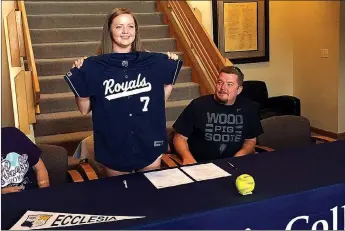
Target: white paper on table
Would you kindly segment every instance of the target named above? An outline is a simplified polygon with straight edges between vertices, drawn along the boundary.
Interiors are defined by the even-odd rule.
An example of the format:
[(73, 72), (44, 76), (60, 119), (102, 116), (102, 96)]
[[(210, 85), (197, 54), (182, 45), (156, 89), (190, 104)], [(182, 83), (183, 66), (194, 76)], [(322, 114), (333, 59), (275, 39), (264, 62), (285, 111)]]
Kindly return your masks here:
[(154, 186), (158, 189), (175, 186), (185, 184), (192, 183), (193, 181), (180, 170), (177, 168), (173, 168), (175, 169), (168, 169), (164, 170), (145, 173), (144, 174), (151, 182)]
[(181, 167), (181, 169), (187, 173), (190, 176), (197, 181), (207, 180), (212, 179), (231, 176), (231, 174), (227, 172), (213, 163), (209, 163), (205, 164), (202, 164), (189, 166)]

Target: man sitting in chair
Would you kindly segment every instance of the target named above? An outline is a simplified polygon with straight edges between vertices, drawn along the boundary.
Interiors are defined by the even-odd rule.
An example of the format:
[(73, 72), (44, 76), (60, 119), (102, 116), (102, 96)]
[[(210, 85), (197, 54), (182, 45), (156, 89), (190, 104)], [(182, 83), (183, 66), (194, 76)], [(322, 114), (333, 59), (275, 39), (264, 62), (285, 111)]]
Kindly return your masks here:
[(260, 121), (259, 110), (259, 104), (237, 95), (241, 93), (244, 76), (240, 69), (234, 66), (226, 66), (221, 70), (216, 83), (216, 91), (214, 95), (206, 95), (193, 100), (185, 109), (173, 125), (176, 133), (173, 140), (176, 151), (181, 158), (183, 164), (192, 164), (201, 161), (209, 161), (215, 159), (230, 157), (238, 157), (253, 153), (256, 143), (256, 137), (263, 133)]
[(42, 152), (29, 138), (18, 129), (14, 127), (1, 128), (1, 193), (3, 194), (22, 191), (27, 189), (40, 187), (40, 188), (49, 186), (49, 179), (47, 170), (40, 156)]

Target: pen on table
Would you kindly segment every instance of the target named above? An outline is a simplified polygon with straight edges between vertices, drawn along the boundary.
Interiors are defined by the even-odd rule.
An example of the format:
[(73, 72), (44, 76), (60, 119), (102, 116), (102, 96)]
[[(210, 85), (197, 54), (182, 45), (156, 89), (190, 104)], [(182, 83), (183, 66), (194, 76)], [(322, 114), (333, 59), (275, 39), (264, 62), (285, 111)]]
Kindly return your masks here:
[(227, 161), (228, 164), (232, 167), (236, 169), (237, 169), (234, 165)]
[(123, 182), (125, 186), (125, 188), (128, 188), (127, 183), (126, 179), (125, 181), (124, 179)]

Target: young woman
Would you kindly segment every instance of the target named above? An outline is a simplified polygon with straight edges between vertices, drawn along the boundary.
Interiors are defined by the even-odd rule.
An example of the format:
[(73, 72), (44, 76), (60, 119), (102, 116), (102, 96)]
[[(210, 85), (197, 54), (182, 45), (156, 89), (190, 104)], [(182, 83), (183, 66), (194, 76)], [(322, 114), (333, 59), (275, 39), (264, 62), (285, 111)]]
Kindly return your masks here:
[(101, 44), (97, 51), (98, 56), (82, 59), (75, 62), (74, 66), (81, 69), (73, 69), (64, 77), (76, 96), (76, 102), (81, 113), (86, 116), (92, 109), (93, 119), (95, 150), (95, 160), (105, 165), (105, 169), (108, 176), (120, 175), (136, 171), (145, 171), (160, 168), (161, 154), (166, 151), (165, 114), (165, 103), (171, 92), (174, 83), (182, 65), (175, 54), (160, 54), (141, 52), (140, 38), (137, 20), (130, 10), (123, 8), (116, 8), (107, 17), (103, 27)]
[[(115, 8), (107, 17), (103, 26), (101, 41), (100, 45), (96, 51), (96, 55), (108, 54), (113, 53), (126, 53), (136, 51), (142, 51), (139, 28), (136, 18), (133, 13), (133, 12), (128, 9), (124, 8)], [(165, 100), (167, 100), (171, 93), (172, 89), (172, 85), (166, 85), (164, 88), (165, 96)], [(80, 68), (87, 57), (79, 59), (75, 61), (72, 67)], [(178, 55), (170, 52), (167, 52), (168, 57), (174, 60), (178, 60)]]

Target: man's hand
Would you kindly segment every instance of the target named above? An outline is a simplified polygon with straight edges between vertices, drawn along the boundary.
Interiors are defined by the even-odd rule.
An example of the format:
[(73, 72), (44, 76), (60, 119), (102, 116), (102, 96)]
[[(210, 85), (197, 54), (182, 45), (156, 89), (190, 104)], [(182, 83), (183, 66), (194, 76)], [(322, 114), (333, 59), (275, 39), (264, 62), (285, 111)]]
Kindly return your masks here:
[(234, 155), (234, 157), (238, 157), (250, 154), (254, 154), (255, 152), (256, 138), (251, 138), (253, 139), (246, 139), (243, 144), (241, 149)]
[(193, 157), (188, 157), (186, 158), (185, 158), (181, 161), (183, 161), (182, 164), (185, 165), (198, 163), (197, 162)]
[(1, 189), (1, 194), (5, 194), (10, 193), (19, 192), (23, 190), (25, 188), (22, 186), (17, 186), (13, 187), (6, 187)]

